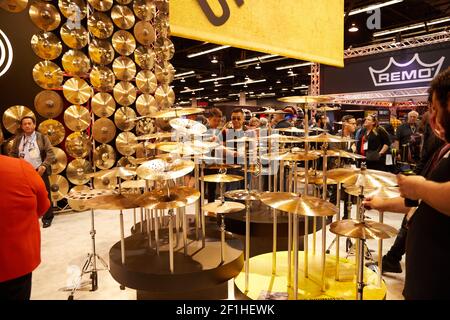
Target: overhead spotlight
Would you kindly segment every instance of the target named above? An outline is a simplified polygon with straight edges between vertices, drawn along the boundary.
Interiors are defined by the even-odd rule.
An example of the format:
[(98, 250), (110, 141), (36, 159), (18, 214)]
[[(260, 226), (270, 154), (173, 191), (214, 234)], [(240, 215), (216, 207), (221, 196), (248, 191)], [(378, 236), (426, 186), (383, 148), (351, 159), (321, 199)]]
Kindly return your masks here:
[(245, 81), (249, 81), (250, 79), (248, 75), (246, 75), (245, 80)]
[(347, 30), (350, 32), (355, 32), (359, 31), (359, 28), (354, 24), (356, 23), (352, 23), (351, 27)]
[(255, 69), (261, 69), (261, 67), (259, 63), (255, 66)]
[(242, 87), (247, 88), (249, 86), (246, 84)]
[(270, 85), (269, 90), (272, 90), (274, 88), (271, 86)]
[(218, 81), (214, 81), (214, 85), (217, 85), (218, 83)]
[(187, 81), (183, 78), (179, 81), (183, 83)]
[(217, 77), (217, 75), (218, 74), (214, 73), (210, 75), (213, 77)]
[(219, 90), (218, 89), (214, 89), (214, 92), (218, 92)]
[(281, 81), (279, 80), (276, 81), (277, 84), (281, 84)]
[(216, 64), (218, 63), (217, 57), (215, 55), (211, 61), (211, 63)]
[(293, 74), (293, 70), (291, 69), (289, 69), (288, 72), (288, 74)]

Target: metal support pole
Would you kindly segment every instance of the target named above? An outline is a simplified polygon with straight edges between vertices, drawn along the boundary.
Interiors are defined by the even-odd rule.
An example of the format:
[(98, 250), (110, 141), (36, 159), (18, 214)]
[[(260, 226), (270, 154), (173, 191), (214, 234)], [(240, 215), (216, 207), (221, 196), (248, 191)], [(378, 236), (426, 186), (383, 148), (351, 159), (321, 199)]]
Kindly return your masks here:
[(159, 257), (159, 211), (161, 210), (154, 210), (155, 214), (155, 221), (154, 219), (155, 225), (155, 245), (157, 254)]
[[(339, 269), (340, 249), (340, 239), (339, 235), (336, 235), (336, 263), (335, 276), (335, 280), (338, 281), (339, 279)], [(341, 184), (339, 181), (337, 184), (337, 205), (336, 203), (338, 210), (337, 217), (337, 221), (340, 221), (341, 219), (340, 213), (341, 195)]]
[[(378, 241), (378, 285), (381, 289), (382, 285), (382, 266), (383, 246), (383, 241), (384, 240), (380, 239)], [(383, 223), (384, 219), (384, 213), (383, 211), (379, 211), (379, 223)]]
[(121, 245), (121, 260), (122, 264), (125, 264), (125, 244), (124, 229), (124, 225), (123, 212), (124, 211), (120, 210), (120, 227)]
[(174, 259), (173, 240), (173, 212), (169, 211), (169, 263), (170, 271), (173, 275), (174, 271)]
[(225, 229), (224, 214), (220, 214), (221, 222), (220, 228), (221, 234), (221, 264), (225, 263), (224, 262), (225, 252)]
[[(298, 243), (298, 215), (294, 214), (293, 217), (293, 235), (294, 239), (293, 240), (294, 262), (294, 282), (293, 286), (294, 300), (298, 300), (298, 250), (299, 252)], [(305, 268), (307, 265), (307, 258), (305, 258), (305, 263), (306, 261)], [(307, 257), (306, 251), (305, 253), (304, 257)], [(307, 277), (307, 274), (304, 276)]]
[(249, 283), (250, 257), (250, 203), (247, 199), (246, 204), (246, 223), (245, 244), (245, 292), (249, 292)]
[(206, 242), (206, 232), (205, 215), (202, 209), (202, 208), (204, 205), (205, 200), (204, 199), (205, 186), (204, 177), (204, 165), (202, 162), (201, 167), (201, 188), (202, 192), (201, 193), (200, 203), (201, 213), (200, 211), (201, 216), (202, 232), (202, 248), (205, 248)]

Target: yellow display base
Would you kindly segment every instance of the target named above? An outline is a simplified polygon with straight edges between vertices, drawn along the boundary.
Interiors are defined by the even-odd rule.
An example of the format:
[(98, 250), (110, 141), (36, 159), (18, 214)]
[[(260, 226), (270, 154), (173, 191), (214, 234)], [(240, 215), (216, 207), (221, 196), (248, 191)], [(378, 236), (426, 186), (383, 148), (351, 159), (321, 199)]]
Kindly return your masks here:
[[(326, 255), (325, 282), (325, 291), (321, 292), (322, 281), (321, 254), (313, 255), (309, 252), (309, 273), (308, 278), (304, 278), (304, 256), (303, 252), (299, 252), (298, 295), (298, 299), (305, 300), (356, 300), (356, 274), (354, 261), (344, 259), (340, 259), (339, 270), (339, 281), (335, 280), (336, 270), (336, 257), (331, 255)], [(272, 253), (268, 253), (250, 258), (249, 291), (245, 293), (245, 273), (243, 269), (235, 279), (235, 283), (239, 290), (251, 299), (256, 300), (276, 299), (285, 300), (293, 300), (293, 287), (287, 288), (288, 280), (287, 251), (282, 252), (277, 252), (276, 259), (276, 275), (272, 275)], [(387, 289), (383, 280), (380, 288), (378, 286), (378, 275), (370, 269), (365, 266), (364, 275), (364, 281), (365, 285), (363, 295), (364, 300), (385, 300)], [(294, 277), (292, 272), (292, 282)]]

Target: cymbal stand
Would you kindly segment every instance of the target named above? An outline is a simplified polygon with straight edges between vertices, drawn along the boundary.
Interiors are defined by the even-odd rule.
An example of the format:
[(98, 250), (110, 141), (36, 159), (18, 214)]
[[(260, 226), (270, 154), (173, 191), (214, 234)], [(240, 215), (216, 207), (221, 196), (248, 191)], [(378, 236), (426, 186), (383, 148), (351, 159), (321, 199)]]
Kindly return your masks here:
[[(125, 263), (125, 243), (124, 228), (124, 224), (123, 211), (124, 210), (120, 209), (120, 231), (121, 241), (120, 239), (121, 247), (121, 260), (123, 266)], [(121, 183), (121, 178), (117, 176), (119, 189), (119, 194), (123, 193), (122, 192)]]
[[(204, 172), (204, 167), (205, 165), (203, 160), (200, 165), (201, 175), (201, 190), (202, 190), (200, 199), (200, 203), (201, 211), (202, 209), (205, 201), (204, 196), (205, 191)], [(205, 248), (206, 242), (206, 230), (205, 215), (202, 211), (201, 215), (202, 235), (202, 248)]]
[[(321, 289), (323, 293), (326, 289), (325, 273), (326, 269), (326, 217), (322, 217), (322, 282)], [(323, 189), (322, 196), (323, 200), (326, 200), (327, 196), (327, 175), (326, 177), (327, 169), (327, 163), (328, 157), (327, 155), (328, 143), (324, 143), (322, 146), (322, 149), (324, 153), (323, 162)], [(315, 234), (315, 229), (314, 232)]]
[[(221, 264), (225, 263), (224, 262), (225, 252), (225, 224), (224, 215), (223, 213), (219, 213), (221, 221), (220, 227), (221, 237)], [(224, 199), (223, 182), (221, 182), (219, 183), (220, 193), (220, 201), (223, 206), (224, 202)]]
[[(382, 266), (383, 246), (383, 240), (379, 238), (378, 243), (378, 285), (381, 289), (383, 280), (382, 277)], [(384, 219), (384, 213), (383, 211), (379, 211), (379, 223), (383, 223)]]
[[(363, 290), (365, 285), (364, 282), (364, 250), (366, 246), (366, 242), (365, 239), (357, 239), (357, 260), (358, 264), (357, 271), (357, 279), (356, 296), (357, 300), (363, 300)], [(364, 208), (361, 204), (364, 199), (364, 184), (360, 185), (361, 191), (358, 197), (358, 208), (359, 214), (358, 219), (360, 222), (364, 222)]]

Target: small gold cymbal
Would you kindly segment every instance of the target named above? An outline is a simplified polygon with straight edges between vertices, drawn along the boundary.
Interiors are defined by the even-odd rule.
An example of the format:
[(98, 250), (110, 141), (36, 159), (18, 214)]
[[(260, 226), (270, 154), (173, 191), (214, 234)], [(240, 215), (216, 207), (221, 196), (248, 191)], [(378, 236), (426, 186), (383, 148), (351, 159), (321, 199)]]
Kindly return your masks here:
[(96, 89), (100, 91), (110, 91), (113, 89), (115, 82), (115, 76), (112, 70), (105, 66), (99, 66), (95, 65), (92, 69), (90, 73), (90, 78), (92, 86)]
[(45, 60), (52, 60), (58, 58), (62, 51), (62, 45), (60, 40), (51, 32), (41, 32), (32, 36), (31, 45), (34, 52), (37, 56)]
[(89, 4), (95, 9), (99, 11), (107, 11), (111, 8), (113, 4), (113, 0), (88, 0)]
[(53, 147), (59, 144), (64, 140), (65, 134), (65, 129), (64, 127), (59, 121), (51, 119), (49, 119), (40, 123), (38, 129), (39, 132), (45, 135), (47, 135)]
[(91, 102), (92, 109), (95, 115), (99, 117), (110, 117), (114, 112), (115, 111), (116, 105), (114, 98), (108, 93), (102, 92), (98, 92), (100, 93), (95, 94)]
[[(128, 106), (132, 104), (136, 99), (136, 93), (137, 93), (136, 89), (132, 83), (124, 81), (119, 81), (114, 87), (113, 91), (114, 97), (117, 102), (118, 103), (123, 106)], [(172, 90), (171, 87), (170, 90)]]
[(246, 201), (256, 201), (260, 199), (260, 192), (258, 191), (244, 190), (231, 190), (233, 191), (226, 192), (224, 195), (225, 197), (230, 198), (235, 200)]
[(3, 114), (2, 120), (3, 124), (3, 125), (7, 131), (13, 134), (16, 134), (21, 125), (21, 119), (26, 116), (30, 116), (36, 119), (36, 118), (33, 112), (28, 108), (24, 106), (20, 105), (15, 105), (17, 106), (12, 106), (7, 109)]
[(141, 92), (148, 94), (153, 94), (155, 91), (158, 85), (156, 76), (149, 70), (142, 70), (137, 74), (136, 79), (136, 85)]
[(116, 139), (116, 147), (119, 153), (126, 156), (130, 156), (134, 154), (137, 145), (137, 141), (136, 137), (133, 133), (129, 132), (120, 132)]
[(167, 62), (166, 62), (162, 64), (157, 64), (155, 67), (155, 71), (156, 77), (159, 83), (166, 84), (170, 84), (173, 80), (175, 72), (175, 70), (171, 63)]
[(135, 17), (132, 11), (128, 7), (120, 5), (116, 5), (112, 8), (111, 13), (111, 17), (114, 23), (121, 29), (130, 29), (135, 23)]
[[(192, 188), (184, 186), (174, 187), (167, 190), (165, 189), (158, 189), (147, 192), (141, 195), (136, 201), (140, 207), (142, 207), (153, 210), (158, 209), (163, 210), (168, 209), (172, 209), (184, 207), (197, 201), (200, 197), (200, 192)], [(167, 194), (169, 191), (169, 195)]]
[(84, 158), (88, 155), (91, 148), (92, 144), (88, 136), (83, 132), (74, 132), (69, 135), (66, 139), (65, 143), (66, 151), (71, 157), (76, 158)]
[(121, 55), (127, 56), (134, 52), (134, 51), (136, 47), (136, 42), (133, 36), (130, 32), (124, 30), (120, 30), (116, 32), (115, 32), (112, 38), (112, 44), (115, 50)]
[(155, 51), (158, 56), (161, 59), (167, 61), (173, 58), (175, 51), (174, 45), (170, 39), (166, 37), (158, 37), (155, 42)]
[(82, 49), (87, 45), (88, 41), (88, 32), (81, 24), (77, 25), (72, 23), (66, 22), (61, 28), (60, 32), (61, 38), (67, 46), (73, 49)]
[(155, 57), (156, 57), (155, 53), (151, 48), (142, 46), (140, 46), (135, 50), (134, 55), (136, 64), (138, 64), (142, 69), (146, 70), (150, 70), (154, 67)]
[(47, 61), (42, 61), (36, 64), (33, 69), (33, 78), (36, 83), (42, 88), (47, 89), (55, 89), (61, 87), (63, 80), (63, 73), (61, 69), (60, 69), (58, 65), (50, 61), (46, 60)]
[(92, 39), (91, 43), (89, 45), (89, 55), (93, 61), (93, 62), (101, 65), (105, 65), (109, 64), (113, 61), (114, 57), (114, 50), (112, 46), (108, 41), (100, 39)]
[(89, 58), (81, 51), (77, 50), (69, 50), (62, 56), (62, 64), (64, 69), (68, 74), (82, 76), (88, 73), (91, 67)]
[(104, 144), (97, 146), (93, 154), (95, 166), (100, 169), (104, 170), (113, 167), (116, 160), (116, 155), (115, 151), (113, 147), (107, 144)]
[(133, 60), (128, 57), (124, 56), (120, 56), (115, 59), (113, 63), (113, 69), (115, 76), (116, 74), (117, 79), (125, 81), (130, 81), (135, 77), (136, 73), (136, 66)]
[(171, 107), (175, 101), (175, 95), (173, 89), (169, 86), (165, 84), (159, 86), (156, 91), (155, 93), (155, 97), (157, 104), (158, 107), (163, 109)]
[(128, 180), (133, 178), (136, 174), (136, 172), (137, 166), (135, 162), (137, 160), (132, 156), (124, 156), (118, 160), (117, 163), (117, 167), (120, 168), (126, 172), (131, 173), (133, 173), (133, 175), (128, 175), (122, 176), (121, 175), (122, 179)]
[(116, 132), (116, 129), (114, 125), (113, 121), (107, 118), (100, 118), (94, 122), (92, 130), (93, 132), (93, 138), (97, 141), (101, 143), (107, 143), (113, 140), (115, 136)]
[(88, 30), (96, 37), (100, 39), (104, 39), (108, 38), (112, 35), (114, 28), (112, 21), (105, 13), (101, 12), (94, 12), (94, 14), (89, 17), (88, 22)]
[(51, 199), (55, 202), (63, 199), (68, 192), (69, 188), (69, 184), (67, 180), (63, 176), (59, 175), (51, 175), (49, 177), (50, 191), (50, 195)]
[(217, 201), (206, 204), (202, 208), (202, 210), (206, 212), (211, 212), (215, 214), (221, 213), (222, 214), (232, 213), (241, 211), (245, 209), (245, 205), (241, 203), (237, 202), (226, 201), (224, 202)]
[(152, 95), (148, 94), (142, 94), (137, 98), (136, 103), (136, 108), (138, 113), (142, 116), (150, 115), (154, 114), (157, 110), (156, 105), (156, 101)]
[(64, 83), (63, 88), (63, 92), (66, 99), (70, 102), (74, 104), (78, 104), (78, 105), (86, 103), (91, 97), (93, 93), (92, 89), (86, 81), (78, 77), (74, 77), (69, 79)]
[(394, 228), (388, 225), (371, 221), (362, 221), (346, 219), (347, 220), (343, 220), (334, 222), (330, 225), (330, 230), (332, 233), (351, 238), (368, 240), (369, 239), (376, 239), (378, 240), (391, 238), (397, 235), (398, 231)]
[(33, 23), (39, 28), (45, 31), (51, 31), (57, 28), (61, 22), (61, 18), (57, 8), (51, 4), (38, 1), (34, 1), (30, 6), (29, 11), (29, 15)]
[(72, 183), (76, 185), (82, 185), (88, 183), (90, 178), (88, 176), (92, 171), (92, 167), (89, 161), (88, 161), (84, 159), (76, 159), (72, 161), (67, 165), (66, 175), (68, 180)]
[(146, 21), (140, 21), (135, 24), (134, 29), (134, 34), (136, 38), (137, 41), (141, 44), (147, 46), (149, 46), (153, 44), (156, 38), (156, 34), (154, 29), (150, 22)]
[(64, 121), (66, 125), (70, 130), (75, 131), (81, 131), (85, 130), (89, 127), (90, 123), (90, 115), (89, 111), (86, 107), (78, 105), (73, 105), (65, 110), (64, 115)]
[(114, 117), (114, 121), (116, 125), (120, 130), (124, 131), (128, 131), (132, 130), (135, 126), (135, 122), (134, 121), (130, 121), (128, 120), (133, 119), (137, 116), (135, 112), (132, 108), (128, 107), (120, 107), (120, 108), (116, 110)]
[(125, 189), (134, 189), (145, 188), (147, 184), (147, 181), (145, 180), (130, 180), (122, 182), (121, 187)]
[(8, 11), (13, 13), (17, 13), (21, 12), (26, 9), (26, 8), (28, 4), (28, 0), (1, 0), (0, 3), (0, 8), (2, 8)]
[(184, 143), (174, 142), (161, 142), (156, 145), (156, 148), (159, 150), (170, 153), (182, 155), (201, 155), (205, 154), (209, 152), (209, 149), (207, 148), (202, 147), (193, 145), (189, 145)]
[(123, 179), (131, 177), (134, 177), (136, 174), (136, 170), (132, 168), (127, 168), (119, 166), (111, 169), (105, 170), (98, 172), (91, 173), (89, 176), (91, 177), (98, 178), (110, 177), (115, 178), (119, 177)]
[(204, 182), (223, 183), (227, 183), (240, 181), (244, 179), (244, 177), (243, 176), (224, 174), (215, 174), (211, 175), (207, 175), (203, 177)]
[(135, 0), (133, 4), (133, 8), (134, 12), (138, 18), (145, 21), (149, 21), (153, 19), (155, 17), (156, 13), (156, 7), (153, 0)]
[(97, 177), (95, 178), (94, 179), (94, 188), (100, 190), (113, 190), (116, 188), (117, 184), (117, 178), (113, 177)]
[(66, 168), (67, 164), (67, 157), (65, 153), (62, 149), (56, 147), (52, 147), (53, 153), (55, 154), (55, 158), (51, 165), (52, 174), (55, 175), (60, 173)]
[(63, 109), (63, 100), (61, 96), (57, 92), (50, 90), (46, 90), (39, 92), (36, 96), (34, 100), (34, 105), (37, 112), (42, 116), (48, 118), (54, 118), (60, 115)]

